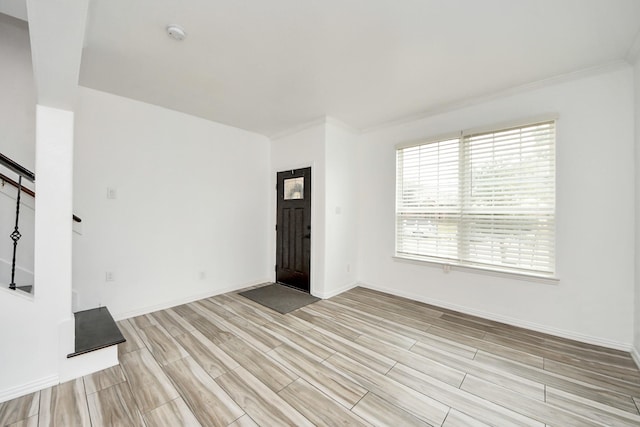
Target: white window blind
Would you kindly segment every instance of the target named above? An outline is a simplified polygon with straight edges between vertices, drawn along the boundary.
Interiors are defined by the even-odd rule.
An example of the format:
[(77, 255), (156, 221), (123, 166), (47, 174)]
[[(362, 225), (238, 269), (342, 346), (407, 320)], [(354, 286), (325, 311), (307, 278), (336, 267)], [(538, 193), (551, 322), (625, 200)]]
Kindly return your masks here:
[(414, 258), (537, 275), (552, 276), (555, 271), (555, 121), (547, 121), (528, 125), (469, 134), (397, 149), (396, 256)]

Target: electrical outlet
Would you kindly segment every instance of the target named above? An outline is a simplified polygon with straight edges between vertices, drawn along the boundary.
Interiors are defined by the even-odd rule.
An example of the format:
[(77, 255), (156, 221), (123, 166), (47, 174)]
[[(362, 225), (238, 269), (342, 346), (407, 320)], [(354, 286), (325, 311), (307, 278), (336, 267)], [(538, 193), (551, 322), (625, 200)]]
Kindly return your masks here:
[(105, 275), (105, 281), (108, 282), (113, 282), (115, 280), (113, 272), (106, 272)]
[(117, 190), (114, 188), (107, 188), (107, 199), (116, 199), (117, 197)]
[(205, 280), (206, 278), (206, 272), (204, 271), (200, 271), (198, 276), (200, 280)]

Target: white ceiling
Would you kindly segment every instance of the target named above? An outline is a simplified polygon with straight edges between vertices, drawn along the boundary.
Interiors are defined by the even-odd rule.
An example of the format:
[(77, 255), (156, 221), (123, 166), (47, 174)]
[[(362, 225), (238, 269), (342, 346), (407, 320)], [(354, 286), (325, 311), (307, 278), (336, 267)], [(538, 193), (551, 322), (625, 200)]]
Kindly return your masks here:
[[(270, 136), (326, 115), (363, 130), (390, 121), (543, 79), (629, 58), (637, 49), (640, 26), (640, 0), (229, 0), (90, 0), (80, 75), (81, 85), (154, 104)], [(169, 23), (183, 26), (189, 35), (182, 43), (170, 39), (164, 30)]]
[(27, 19), (27, 11), (26, 0), (0, 0), (0, 13), (1, 13), (26, 21)]

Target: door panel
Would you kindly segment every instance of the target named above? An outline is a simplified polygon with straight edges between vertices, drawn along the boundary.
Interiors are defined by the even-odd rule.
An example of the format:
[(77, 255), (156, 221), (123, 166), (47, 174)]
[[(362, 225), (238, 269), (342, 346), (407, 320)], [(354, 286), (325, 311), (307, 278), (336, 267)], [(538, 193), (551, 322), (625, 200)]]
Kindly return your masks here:
[(277, 205), (276, 260), (276, 281), (283, 284), (308, 292), (310, 288), (311, 209), (311, 168), (305, 168), (296, 170), (281, 172), (277, 173)]

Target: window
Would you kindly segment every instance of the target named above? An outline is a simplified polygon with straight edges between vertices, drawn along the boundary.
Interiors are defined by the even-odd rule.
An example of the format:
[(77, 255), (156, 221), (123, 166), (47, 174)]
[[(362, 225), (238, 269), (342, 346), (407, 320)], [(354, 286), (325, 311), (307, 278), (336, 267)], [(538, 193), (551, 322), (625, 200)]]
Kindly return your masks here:
[(295, 178), (284, 179), (284, 200), (295, 200), (304, 199), (304, 177), (299, 177)]
[(516, 127), (487, 131), (462, 133), (458, 136), (397, 148), (396, 239), (396, 256), (550, 277), (555, 273), (555, 121), (551, 120)]

